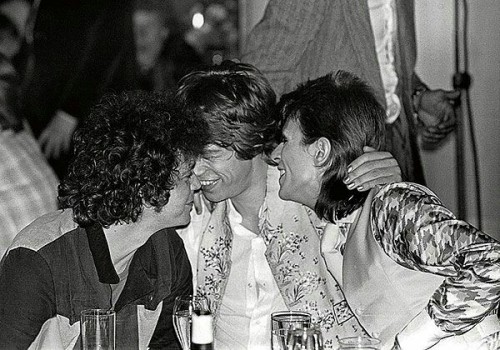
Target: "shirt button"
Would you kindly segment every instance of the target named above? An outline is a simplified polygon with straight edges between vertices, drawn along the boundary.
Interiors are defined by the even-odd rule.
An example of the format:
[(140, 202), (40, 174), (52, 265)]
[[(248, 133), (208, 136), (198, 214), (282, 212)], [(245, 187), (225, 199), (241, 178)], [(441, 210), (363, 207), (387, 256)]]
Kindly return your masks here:
[(379, 338), (380, 334), (381, 333), (375, 332), (373, 332), (373, 337), (375, 338)]
[(148, 299), (150, 303), (153, 299), (153, 296), (151, 295), (149, 295)]

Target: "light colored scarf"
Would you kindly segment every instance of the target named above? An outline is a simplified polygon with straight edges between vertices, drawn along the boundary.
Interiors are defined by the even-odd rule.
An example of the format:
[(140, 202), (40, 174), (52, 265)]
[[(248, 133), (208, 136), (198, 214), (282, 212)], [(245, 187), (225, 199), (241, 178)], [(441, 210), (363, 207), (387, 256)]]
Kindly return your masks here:
[[(313, 212), (300, 204), (281, 200), (278, 195), (279, 187), (279, 172), (275, 167), (269, 167), (267, 178), (267, 191), (265, 200), (261, 208), (259, 222), (260, 234), (263, 238), (267, 247), (266, 257), (284, 300), (290, 310), (299, 310), (311, 313), (313, 322), (320, 324), (326, 348), (337, 348), (337, 337), (355, 336), (366, 334), (349, 308), (339, 285), (328, 271), (323, 258), (320, 253), (320, 241), (325, 223), (318, 219)], [(228, 218), (228, 206), (226, 202), (216, 204), (203, 234), (198, 261), (197, 293), (205, 296), (209, 299), (212, 312), (217, 320), (221, 302), (230, 272), (231, 262), (232, 233)]]

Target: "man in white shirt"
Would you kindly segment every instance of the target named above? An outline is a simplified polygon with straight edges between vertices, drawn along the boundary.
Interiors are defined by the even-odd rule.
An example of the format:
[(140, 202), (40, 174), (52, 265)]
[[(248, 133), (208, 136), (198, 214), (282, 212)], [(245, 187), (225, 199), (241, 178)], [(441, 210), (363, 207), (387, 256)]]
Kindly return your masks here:
[[(270, 316), (272, 312), (290, 309), (310, 312), (314, 321), (320, 324), (327, 347), (336, 345), (336, 336), (353, 336), (364, 332), (346, 303), (339, 285), (328, 272), (320, 253), (320, 236), (324, 224), (319, 221), (311, 210), (292, 202), (284, 202), (278, 198), (278, 170), (273, 165), (272, 152), (279, 141), (277, 137), (279, 128), (273, 113), (276, 97), (269, 83), (257, 69), (250, 65), (226, 61), (219, 65), (193, 72), (182, 79), (176, 96), (184, 105), (187, 113), (194, 113), (207, 121), (211, 138), (202, 158), (198, 160), (194, 171), (200, 180), (205, 200), (199, 213), (192, 212), (192, 224), (179, 232), (184, 241), (193, 269), (194, 283), (198, 294), (208, 296), (215, 321), (215, 340), (217, 349), (270, 349)], [(345, 181), (351, 189), (366, 190), (376, 184), (391, 182), (400, 179), (400, 171), (396, 162), (389, 153), (368, 152), (351, 164), (351, 171)]]

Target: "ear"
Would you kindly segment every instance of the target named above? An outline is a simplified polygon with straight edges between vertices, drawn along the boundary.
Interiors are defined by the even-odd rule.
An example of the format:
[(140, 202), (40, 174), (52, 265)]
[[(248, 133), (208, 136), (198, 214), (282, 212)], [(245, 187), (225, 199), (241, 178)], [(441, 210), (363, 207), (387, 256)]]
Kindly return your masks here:
[(313, 159), (314, 165), (318, 167), (322, 167), (328, 164), (330, 159), (331, 147), (331, 143), (326, 137), (322, 137), (317, 140), (308, 146), (308, 152)]

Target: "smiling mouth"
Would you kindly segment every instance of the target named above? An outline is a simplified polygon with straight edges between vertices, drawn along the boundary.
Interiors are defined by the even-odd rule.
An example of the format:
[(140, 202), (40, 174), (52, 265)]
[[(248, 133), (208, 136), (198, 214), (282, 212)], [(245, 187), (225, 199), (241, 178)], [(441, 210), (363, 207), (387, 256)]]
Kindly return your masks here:
[(200, 180), (200, 183), (202, 187), (203, 190), (208, 189), (214, 186), (220, 180)]

